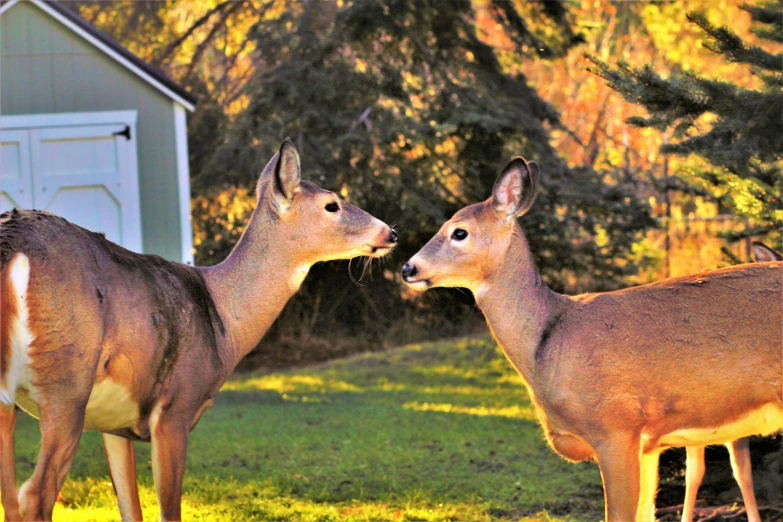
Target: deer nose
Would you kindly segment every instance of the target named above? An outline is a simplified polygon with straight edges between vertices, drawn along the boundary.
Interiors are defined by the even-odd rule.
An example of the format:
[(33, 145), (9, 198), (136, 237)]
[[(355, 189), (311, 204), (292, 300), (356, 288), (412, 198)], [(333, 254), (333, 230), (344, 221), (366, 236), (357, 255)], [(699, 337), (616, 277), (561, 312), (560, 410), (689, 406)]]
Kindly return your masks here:
[(393, 229), (390, 229), (389, 236), (388, 238), (389, 242), (394, 243), (396, 244), (398, 241), (398, 237), (396, 233)]
[(417, 274), (417, 270), (416, 266), (406, 263), (402, 268), (402, 274), (403, 280), (408, 281), (408, 279), (416, 275)]

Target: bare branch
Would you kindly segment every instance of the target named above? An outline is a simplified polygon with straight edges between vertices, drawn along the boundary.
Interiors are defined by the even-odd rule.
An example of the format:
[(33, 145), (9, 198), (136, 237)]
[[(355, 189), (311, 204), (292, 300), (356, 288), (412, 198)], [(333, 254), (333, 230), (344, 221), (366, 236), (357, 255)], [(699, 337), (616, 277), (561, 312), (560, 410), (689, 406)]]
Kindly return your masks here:
[(209, 21), (210, 18), (216, 13), (222, 10), (234, 2), (231, 0), (226, 0), (209, 11), (195, 22), (185, 33), (175, 40), (168, 44), (158, 57), (153, 58), (152, 64), (159, 67), (177, 48), (199, 28)]

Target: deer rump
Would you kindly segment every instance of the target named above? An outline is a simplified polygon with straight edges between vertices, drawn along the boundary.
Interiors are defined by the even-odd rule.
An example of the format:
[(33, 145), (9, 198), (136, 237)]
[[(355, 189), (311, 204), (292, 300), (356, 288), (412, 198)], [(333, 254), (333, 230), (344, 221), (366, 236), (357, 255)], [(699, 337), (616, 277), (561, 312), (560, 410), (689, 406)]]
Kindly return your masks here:
[[(35, 384), (40, 378), (64, 390), (80, 382), (95, 382), (85, 412), (84, 429), (114, 433), (133, 439), (149, 440), (148, 418), (161, 387), (169, 385), (175, 363), (189, 358), (190, 379), (200, 379), (199, 367), (210, 369), (202, 377), (223, 373), (217, 342), (226, 332), (200, 272), (189, 266), (171, 263), (157, 256), (136, 254), (61, 218), (44, 212), (15, 210), (0, 215), (0, 296), (2, 303), (0, 322), (0, 401), (10, 405), (14, 401), (28, 413), (40, 417)], [(150, 310), (149, 314), (137, 314), (142, 309)]]

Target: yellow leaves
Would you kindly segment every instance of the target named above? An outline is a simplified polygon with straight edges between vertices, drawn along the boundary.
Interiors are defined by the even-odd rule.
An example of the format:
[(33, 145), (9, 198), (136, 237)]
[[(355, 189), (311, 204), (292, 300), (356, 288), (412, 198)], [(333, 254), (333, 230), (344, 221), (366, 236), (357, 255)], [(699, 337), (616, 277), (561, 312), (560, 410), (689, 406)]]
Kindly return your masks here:
[(405, 156), (409, 159), (413, 160), (418, 159), (424, 157), (429, 154), (428, 149), (421, 143), (417, 143), (411, 150), (406, 152)]
[(439, 143), (435, 147), (435, 154), (439, 156), (444, 156), (446, 155), (454, 157), (457, 153), (456, 144), (453, 139), (449, 139)]
[(244, 95), (239, 96), (228, 105), (226, 109), (226, 113), (230, 115), (236, 115), (244, 111), (248, 107), (250, 100), (249, 96), (242, 94)]
[(191, 206), (193, 216), (194, 234), (194, 246), (199, 246), (206, 242), (219, 243), (225, 240), (235, 241), (241, 234), (255, 207), (255, 196), (247, 188), (230, 187), (215, 195), (209, 196), (198, 196), (192, 199)]
[[(688, 12), (701, 12), (710, 23), (718, 27), (727, 26), (734, 32), (740, 35), (750, 45), (759, 44), (758, 39), (750, 32), (751, 24), (751, 17), (738, 7), (746, 2), (739, 0), (723, 0), (718, 2), (711, 0), (692, 0), (686, 3), (680, 2), (671, 2), (648, 4), (642, 9), (641, 14), (650, 38), (658, 51), (662, 53), (668, 62), (689, 71), (693, 71), (711, 78), (718, 78), (735, 83), (743, 87), (756, 88), (760, 87), (761, 81), (753, 75), (748, 73), (747, 67), (727, 61), (720, 55), (706, 49), (703, 44), (704, 36), (700, 29), (687, 21), (686, 16)], [(764, 47), (775, 53), (783, 51), (783, 45), (775, 45), (765, 40)], [(637, 60), (629, 60), (634, 66), (640, 66), (646, 62)], [(655, 63), (656, 68), (660, 68), (662, 64)]]

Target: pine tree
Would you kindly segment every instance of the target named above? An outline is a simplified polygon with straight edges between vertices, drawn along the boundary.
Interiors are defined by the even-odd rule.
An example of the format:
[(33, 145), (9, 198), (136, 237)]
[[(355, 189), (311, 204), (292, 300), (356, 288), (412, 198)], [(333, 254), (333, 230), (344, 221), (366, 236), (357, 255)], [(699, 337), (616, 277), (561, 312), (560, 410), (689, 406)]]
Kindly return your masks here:
[[(663, 78), (649, 65), (637, 69), (621, 61), (614, 68), (592, 56), (586, 57), (596, 65), (590, 69), (602, 77), (628, 100), (641, 105), (648, 111), (648, 116), (630, 118), (627, 123), (641, 127), (651, 127), (671, 135), (672, 142), (663, 145), (661, 152), (686, 156), (694, 153), (709, 161), (709, 166), (691, 173), (686, 179), (696, 189), (713, 195), (735, 214), (749, 219), (755, 226), (740, 235), (767, 236), (765, 241), (778, 246), (782, 243), (783, 210), (783, 54), (775, 54), (757, 46), (749, 46), (728, 27), (715, 27), (700, 13), (690, 13), (687, 19), (700, 28), (705, 36), (705, 47), (724, 56), (726, 60), (745, 65), (761, 80), (761, 89), (750, 89), (689, 72)], [(778, 43), (783, 42), (783, 0), (772, 0), (757, 6), (742, 6), (756, 24), (753, 32), (763, 39)], [(705, 124), (704, 115), (712, 115), (714, 121)], [(741, 237), (737, 234), (728, 238), (735, 241)]]

